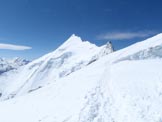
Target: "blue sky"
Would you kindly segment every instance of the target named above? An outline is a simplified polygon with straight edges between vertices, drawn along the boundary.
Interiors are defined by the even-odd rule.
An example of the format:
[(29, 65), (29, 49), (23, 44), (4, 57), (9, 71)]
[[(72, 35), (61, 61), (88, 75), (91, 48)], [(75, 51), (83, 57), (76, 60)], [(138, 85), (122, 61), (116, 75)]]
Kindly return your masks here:
[(93, 43), (100, 45), (104, 44), (110, 40), (114, 45), (115, 49), (119, 49), (152, 36), (158, 33), (162, 32), (162, 18), (161, 14), (162, 10), (162, 0), (96, 0), (0, 0), (0, 44), (10, 44), (9, 46), (18, 45), (23, 45), (24, 47), (20, 49), (20, 47), (16, 50), (6, 50), (2, 49), (0, 45), (0, 57), (14, 57), (16, 56), (30, 59), (34, 59), (55, 49), (65, 41), (68, 37), (74, 33), (79, 36), (81, 36), (83, 40), (88, 40)]

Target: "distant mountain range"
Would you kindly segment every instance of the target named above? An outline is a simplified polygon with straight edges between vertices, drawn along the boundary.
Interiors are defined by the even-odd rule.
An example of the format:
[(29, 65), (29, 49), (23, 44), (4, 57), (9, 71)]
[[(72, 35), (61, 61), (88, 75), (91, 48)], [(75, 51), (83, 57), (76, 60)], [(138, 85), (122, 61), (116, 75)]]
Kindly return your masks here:
[(28, 64), (30, 61), (28, 60), (16, 57), (17, 58), (10, 59), (0, 58), (0, 74), (1, 74), (8, 71), (15, 69), (17, 69), (21, 66)]

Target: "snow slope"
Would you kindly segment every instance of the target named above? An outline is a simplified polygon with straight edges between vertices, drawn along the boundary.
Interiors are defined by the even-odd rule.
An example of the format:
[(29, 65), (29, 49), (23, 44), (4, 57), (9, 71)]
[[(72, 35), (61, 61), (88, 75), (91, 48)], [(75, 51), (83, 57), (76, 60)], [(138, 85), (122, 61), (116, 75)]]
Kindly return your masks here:
[(12, 98), (26, 93), (31, 92), (42, 87), (51, 83), (53, 83), (57, 80), (68, 75), (73, 72), (82, 68), (97, 60), (101, 57), (110, 53), (113, 52), (112, 47), (112, 45), (108, 43), (108, 44), (101, 47), (97, 47), (96, 45), (92, 44), (87, 41), (82, 41), (80, 37), (78, 37), (73, 34), (68, 40), (57, 49), (54, 51), (32, 62), (16, 71), (12, 72), (9, 72), (0, 77), (0, 87), (1, 93), (2, 95), (0, 99), (2, 100)]
[[(162, 33), (156, 36), (139, 43), (133, 45), (124, 49), (118, 51), (105, 56), (90, 64), (81, 69), (74, 72), (65, 77), (58, 79), (52, 84), (50, 84), (44, 87), (24, 95), (8, 100), (0, 102), (0, 122), (43, 122), (162, 122), (162, 69), (162, 60), (161, 56), (151, 56), (157, 54), (158, 54), (157, 46), (160, 47), (162, 46)], [(157, 53), (152, 53), (149, 49), (153, 50)], [(127, 58), (130, 57), (135, 57), (137, 58)], [(139, 53), (140, 52), (146, 52), (144, 53)], [(138, 52), (140, 55), (137, 55)]]
[(16, 57), (17, 58), (10, 59), (0, 58), (0, 74), (5, 73), (3, 72), (7, 72), (14, 69), (17, 69), (21, 66), (28, 64), (30, 61), (20, 58)]

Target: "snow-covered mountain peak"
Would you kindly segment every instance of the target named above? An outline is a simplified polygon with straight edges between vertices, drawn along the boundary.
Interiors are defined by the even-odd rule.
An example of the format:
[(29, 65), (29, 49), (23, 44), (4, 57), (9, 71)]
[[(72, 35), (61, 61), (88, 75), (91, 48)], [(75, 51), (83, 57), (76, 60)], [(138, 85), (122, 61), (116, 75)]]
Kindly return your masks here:
[(67, 48), (73, 46), (77, 46), (77, 45), (82, 43), (83, 42), (82, 39), (74, 34), (72, 34), (59, 48), (59, 49), (62, 48)]
[(100, 47), (98, 47), (94, 44), (93, 44), (88, 41), (84, 41), (80, 38), (82, 37), (76, 36), (75, 34), (71, 34), (73, 35), (69, 37), (70, 38), (66, 40), (57, 50), (58, 51), (65, 52), (69, 51), (67, 52), (82, 52), (86, 51), (90, 49), (90, 50), (95, 48), (96, 48), (96, 49)]
[[(38, 59), (35, 60), (24, 67), (17, 70), (18, 71), (14, 74), (12, 71), (11, 75), (9, 72), (7, 75), (0, 79), (1, 82), (5, 82), (8, 77), (8, 81), (12, 80), (11, 84), (6, 83), (2, 94), (3, 94), (1, 98), (4, 99), (10, 98), (15, 96), (18, 95), (18, 96), (29, 92), (42, 87), (46, 86), (47, 84), (51, 84), (58, 80), (67, 76), (74, 72), (83, 68), (97, 60), (104, 55), (101, 53), (105, 53), (105, 51), (109, 51), (104, 47), (106, 46), (99, 47), (87, 41), (83, 41), (80, 37), (76, 36), (73, 34), (69, 39), (62, 44), (59, 48), (54, 51), (43, 56)], [(16, 62), (19, 59), (15, 59)]]
[(74, 41), (76, 42), (79, 41), (77, 42), (82, 42), (82, 41), (81, 37), (78, 36), (74, 34), (72, 34), (67, 40), (65, 43), (68, 42), (69, 43)]

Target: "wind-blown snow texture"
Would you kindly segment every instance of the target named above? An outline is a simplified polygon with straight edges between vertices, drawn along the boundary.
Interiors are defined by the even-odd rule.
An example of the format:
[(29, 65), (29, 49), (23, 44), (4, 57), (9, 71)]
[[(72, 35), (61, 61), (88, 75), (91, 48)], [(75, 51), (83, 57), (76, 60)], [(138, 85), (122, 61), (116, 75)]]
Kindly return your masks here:
[[(73, 36), (74, 45), (69, 44), (73, 41), (67, 41), (59, 48), (54, 52), (47, 55), (27, 65), (26, 68), (19, 69), (16, 73), (23, 77), (21, 73), (22, 72), (29, 75), (27, 71), (30, 70), (30, 74), (34, 74), (32, 68), (36, 69), (46, 74), (41, 78), (42, 74), (36, 75), (34, 76), (35, 80), (35, 84), (41, 84), (41, 82), (50, 81), (48, 85), (43, 85), (43, 87), (29, 93), (22, 92), (21, 95), (5, 101), (0, 101), (0, 121), (5, 122), (78, 122), (162, 122), (162, 69), (162, 61), (160, 53), (162, 44), (162, 33), (156, 36), (113, 53), (107, 55), (99, 56), (105, 46), (101, 47), (97, 47), (87, 42), (74, 41), (80, 38)], [(74, 61), (72, 65), (77, 66), (75, 62), (83, 61), (84, 63), (78, 68), (81, 70), (75, 70), (60, 78), (50, 77), (49, 73), (53, 74), (55, 77), (55, 72), (46, 72), (46, 67), (50, 68), (52, 66), (52, 70), (59, 68), (65, 67), (65, 70), (72, 67), (67, 67), (71, 61)], [(45, 60), (46, 62), (51, 61), (51, 56), (55, 59), (57, 59), (55, 63), (59, 65), (47, 65), (49, 63), (41, 63)], [(12, 87), (19, 85), (20, 81), (11, 87), (3, 87), (9, 92)], [(10, 73), (6, 73), (4, 77), (12, 77)], [(26, 86), (31, 88), (31, 84)], [(76, 58), (68, 58), (74, 56)], [(70, 59), (69, 63), (66, 59)], [(44, 81), (40, 81), (43, 77)], [(30, 82), (26, 81), (26, 85)]]

